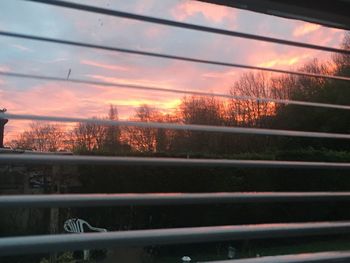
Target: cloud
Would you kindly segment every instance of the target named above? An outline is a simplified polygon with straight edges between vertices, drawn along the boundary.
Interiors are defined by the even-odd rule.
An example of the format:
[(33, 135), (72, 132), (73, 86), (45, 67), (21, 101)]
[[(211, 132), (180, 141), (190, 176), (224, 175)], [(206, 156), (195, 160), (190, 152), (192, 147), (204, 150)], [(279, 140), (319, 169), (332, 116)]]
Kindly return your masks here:
[(22, 45), (16, 44), (12, 44), (12, 48), (13, 47), (21, 51), (29, 52), (33, 51), (31, 49)]
[(67, 61), (70, 59), (66, 58), (54, 58), (56, 59), (48, 60), (38, 60), (39, 63), (48, 64), (58, 63)]
[(224, 76), (229, 76), (231, 77), (236, 75), (237, 74), (237, 70), (227, 70), (229, 71), (217, 72), (206, 72), (202, 74), (202, 77), (209, 78), (222, 78)]
[(296, 27), (293, 31), (293, 36), (296, 37), (300, 37), (314, 32), (320, 29), (321, 29), (321, 25), (308, 23), (305, 23), (300, 26)]
[[(330, 61), (332, 58), (332, 53), (311, 49), (280, 45), (261, 42), (257, 42), (255, 45), (249, 47), (254, 51), (247, 55), (247, 62), (250, 64), (263, 67), (279, 68), (284, 69), (297, 68), (301, 66), (314, 58), (316, 58), (322, 61)], [(293, 25), (292, 32), (299, 32), (297, 37), (291, 38), (291, 40), (304, 42), (307, 43), (311, 43), (324, 46), (337, 47), (339, 46), (344, 36), (344, 31), (340, 30), (336, 30), (316, 25), (316, 27), (310, 26), (314, 24), (296, 21), (291, 24)]]
[(303, 55), (291, 56), (279, 56), (279, 58), (276, 58), (265, 61), (258, 64), (258, 66), (263, 67), (270, 67), (272, 68), (276, 66), (292, 66), (298, 64), (300, 64), (300, 60), (301, 61), (312, 57), (308, 54), (301, 54)]
[(158, 27), (151, 27), (147, 28), (144, 32), (144, 35), (148, 38), (153, 39), (157, 37), (159, 37), (163, 35), (165, 35), (166, 30), (162, 29)]
[(108, 64), (105, 63), (88, 60), (81, 60), (80, 63), (84, 65), (88, 65), (91, 66), (105, 69), (115, 71), (128, 71), (131, 69), (129, 68), (124, 66)]
[(182, 21), (186, 20), (191, 17), (198, 15), (205, 17), (209, 21), (217, 24), (222, 22), (228, 16), (233, 14), (232, 10), (224, 6), (218, 5), (212, 5), (196, 1), (181, 1), (171, 12), (172, 16), (178, 20)]
[(5, 65), (0, 65), (0, 71), (2, 71), (7, 72), (11, 70), (10, 67), (9, 67)]
[(130, 85), (150, 86), (155, 87), (161, 88), (165, 88), (169, 87), (169, 81), (164, 80), (156, 79), (136, 78), (132, 78), (128, 79), (122, 78), (112, 77), (100, 75), (86, 75), (86, 76), (103, 82), (116, 83)]

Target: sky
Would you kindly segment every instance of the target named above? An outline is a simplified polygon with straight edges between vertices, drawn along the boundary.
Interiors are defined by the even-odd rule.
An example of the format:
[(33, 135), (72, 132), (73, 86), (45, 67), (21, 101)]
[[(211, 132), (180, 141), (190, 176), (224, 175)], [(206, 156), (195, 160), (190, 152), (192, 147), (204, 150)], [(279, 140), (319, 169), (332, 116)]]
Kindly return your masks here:
[[(235, 63), (276, 68), (293, 69), (314, 58), (325, 60), (331, 58), (329, 53), (213, 34), (124, 19), (15, 0), (0, 0), (0, 30), (110, 46)], [(245, 70), (232, 68), (184, 62), (76, 47), (4, 37), (0, 37), (0, 71), (4, 71), (60, 77), (65, 78), (71, 68), (70, 78), (78, 79), (113, 82), (190, 90), (226, 93), (233, 84)], [(166, 93), (123, 89), (116, 87), (106, 87), (0, 77), (0, 108), (7, 108), (8, 113), (80, 117), (97, 117), (106, 115), (110, 104), (117, 105), (120, 119), (127, 119), (139, 105), (148, 104), (164, 112), (174, 109), (179, 103), (182, 96)], [(69, 0), (69, 1), (140, 14), (237, 31), (334, 47), (338, 47), (346, 31), (324, 27), (306, 22), (275, 17), (242, 10), (188, 0)], [(5, 130), (6, 140), (14, 139), (19, 132), (26, 129), (28, 122), (18, 121), (10, 121)]]

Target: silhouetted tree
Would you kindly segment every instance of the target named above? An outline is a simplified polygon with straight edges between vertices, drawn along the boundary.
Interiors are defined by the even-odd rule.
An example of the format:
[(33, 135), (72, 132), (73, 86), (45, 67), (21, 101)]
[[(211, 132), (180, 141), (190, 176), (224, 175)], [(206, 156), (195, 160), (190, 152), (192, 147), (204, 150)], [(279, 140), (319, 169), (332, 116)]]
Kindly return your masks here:
[(43, 151), (54, 152), (60, 150), (66, 149), (67, 147), (65, 139), (66, 139), (66, 133), (64, 129), (60, 125), (47, 123), (38, 122), (34, 122), (29, 125), (29, 130), (24, 132), (20, 134), (16, 140), (13, 140), (10, 144), (13, 148), (26, 149), (39, 151)]
[[(157, 135), (157, 129), (151, 128), (129, 127), (125, 127), (123, 131), (124, 135), (124, 139), (136, 150), (142, 152), (156, 152), (157, 139), (156, 141)], [(159, 120), (160, 113), (155, 109), (145, 104), (138, 108), (132, 120), (134, 121), (147, 122), (151, 122)]]
[(71, 139), (73, 146), (73, 150), (77, 152), (83, 152), (97, 150), (102, 148), (105, 142), (106, 130), (104, 126), (98, 124), (90, 123), (78, 123), (73, 129), (71, 133)]
[[(247, 100), (231, 99), (229, 105), (229, 117), (231, 121), (243, 126), (256, 127), (262, 127), (266, 126), (267, 117), (273, 115), (275, 110), (274, 103), (269, 102), (265, 102), (253, 100)], [(272, 92), (270, 81), (270, 76), (262, 72), (256, 73), (246, 73), (242, 75), (238, 81), (234, 83), (229, 92), (231, 95), (240, 96), (264, 98), (274, 98), (277, 94)]]

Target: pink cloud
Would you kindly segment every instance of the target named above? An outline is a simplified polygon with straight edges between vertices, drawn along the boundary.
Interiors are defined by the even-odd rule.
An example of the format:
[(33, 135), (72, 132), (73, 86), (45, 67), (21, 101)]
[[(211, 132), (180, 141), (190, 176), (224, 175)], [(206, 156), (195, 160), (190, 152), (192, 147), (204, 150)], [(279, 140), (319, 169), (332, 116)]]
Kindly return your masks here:
[(257, 56), (253, 54), (247, 57), (248, 63), (249, 64), (261, 67), (269, 68), (286, 69), (291, 69), (291, 67), (296, 68), (308, 62), (318, 54), (318, 58), (323, 59), (327, 58), (327, 54), (313, 50), (306, 50), (297, 48), (293, 48), (289, 49), (283, 53), (277, 51), (274, 45), (263, 45), (260, 49), (260, 54), (261, 55)]
[(91, 66), (105, 69), (115, 71), (128, 71), (131, 69), (129, 68), (124, 66), (108, 64), (106, 63), (99, 62), (88, 60), (81, 60), (80, 62), (81, 64)]
[(11, 70), (10, 67), (4, 65), (0, 65), (0, 71), (2, 71), (7, 72)]
[[(322, 61), (330, 61), (332, 53), (317, 50), (293, 47), (282, 47), (278, 45), (260, 42), (258, 42), (249, 47), (254, 51), (246, 58), (249, 64), (265, 67), (289, 69), (292, 67), (296, 68), (306, 63), (312, 59), (317, 58)], [(308, 23), (300, 22), (295, 22), (295, 29), (293, 30), (293, 34), (298, 37), (293, 39), (294, 40), (326, 46), (331, 46), (338, 47), (340, 44), (344, 36), (344, 31), (340, 30), (336, 30)]]
[(199, 14), (203, 15), (206, 19), (210, 21), (215, 23), (219, 23), (223, 21), (227, 17), (233, 15), (232, 9), (223, 6), (217, 5), (212, 5), (196, 1), (183, 1), (177, 5), (172, 11), (172, 16), (178, 20), (183, 21), (192, 16)]
[(153, 4), (157, 4), (156, 1), (158, 0), (149, 0), (145, 1), (138, 1), (135, 6), (135, 9), (136, 13), (145, 13), (149, 11), (152, 7), (153, 6), (155, 5)]
[(295, 26), (292, 33), (293, 37), (300, 41), (303, 41), (320, 45), (331, 46), (339, 46), (344, 35), (344, 30), (337, 29), (325, 27), (319, 25), (305, 22), (295, 21), (293, 23)]
[(154, 38), (158, 37), (162, 35), (164, 35), (164, 34), (166, 30), (162, 29), (164, 28), (156, 27), (149, 27), (145, 29), (144, 34), (146, 37), (150, 38)]
[(206, 72), (201, 75), (202, 77), (207, 78), (216, 78), (216, 79), (225, 77), (226, 76), (232, 77), (236, 75), (237, 71), (238, 70), (226, 70), (228, 71), (214, 72)]
[(297, 27), (293, 30), (293, 36), (296, 37), (300, 37), (309, 34), (318, 30), (322, 27), (321, 26), (317, 24), (305, 23)]
[(344, 35), (344, 31), (336, 29), (331, 29), (323, 27), (321, 29), (316, 31), (311, 35), (309, 36), (308, 40), (313, 43), (320, 45), (328, 46), (339, 47), (341, 42), (342, 42)]
[[(116, 105), (119, 110), (119, 118), (126, 119), (132, 115), (135, 109), (143, 104), (148, 104), (164, 112), (171, 110), (177, 106), (180, 100), (172, 94), (168, 94), (144, 91), (130, 92), (130, 89), (122, 89), (114, 87), (103, 87), (75, 84), (62, 86), (60, 83), (51, 83), (49, 84), (40, 84), (28, 90), (22, 91), (15, 91), (7, 89), (0, 89), (0, 99), (3, 103), (2, 107), (6, 107), (9, 113), (18, 114), (30, 114), (41, 115), (83, 117), (87, 118), (95, 116), (100, 117), (105, 116), (110, 104)], [(15, 138), (16, 134), (28, 128), (29, 121), (12, 121), (12, 119), (6, 127), (7, 141)]]
[(132, 78), (126, 79), (128, 78), (122, 78), (112, 77), (100, 75), (93, 74), (89, 74), (85, 76), (101, 81), (113, 83), (117, 83), (129, 85), (134, 85), (149, 86), (161, 88), (166, 88), (170, 86), (170, 81), (157, 79), (137, 78)]

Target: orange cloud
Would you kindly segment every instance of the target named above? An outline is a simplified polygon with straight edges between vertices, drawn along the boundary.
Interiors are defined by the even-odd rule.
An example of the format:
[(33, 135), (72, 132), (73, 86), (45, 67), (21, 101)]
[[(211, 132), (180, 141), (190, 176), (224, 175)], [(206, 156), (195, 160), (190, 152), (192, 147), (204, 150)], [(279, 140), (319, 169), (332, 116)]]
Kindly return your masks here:
[(287, 57), (285, 58), (280, 58), (268, 60), (258, 64), (258, 66), (262, 67), (266, 67), (285, 66), (291, 66), (300, 63), (300, 61), (310, 57), (308, 54), (303, 54), (305, 55)]
[(296, 27), (293, 31), (293, 36), (296, 37), (300, 37), (314, 32), (320, 29), (321, 27), (321, 25), (308, 23), (305, 23), (300, 26)]
[[(170, 111), (176, 108), (181, 102), (182, 101), (178, 98), (166, 98), (162, 100), (140, 99), (135, 99), (126, 98), (122, 99), (110, 99), (104, 100), (105, 103), (119, 106), (127, 106), (135, 108), (137, 108), (145, 104), (150, 105), (155, 108), (159, 110), (166, 111)], [(126, 116), (124, 117), (126, 118), (130, 116), (130, 115)]]

